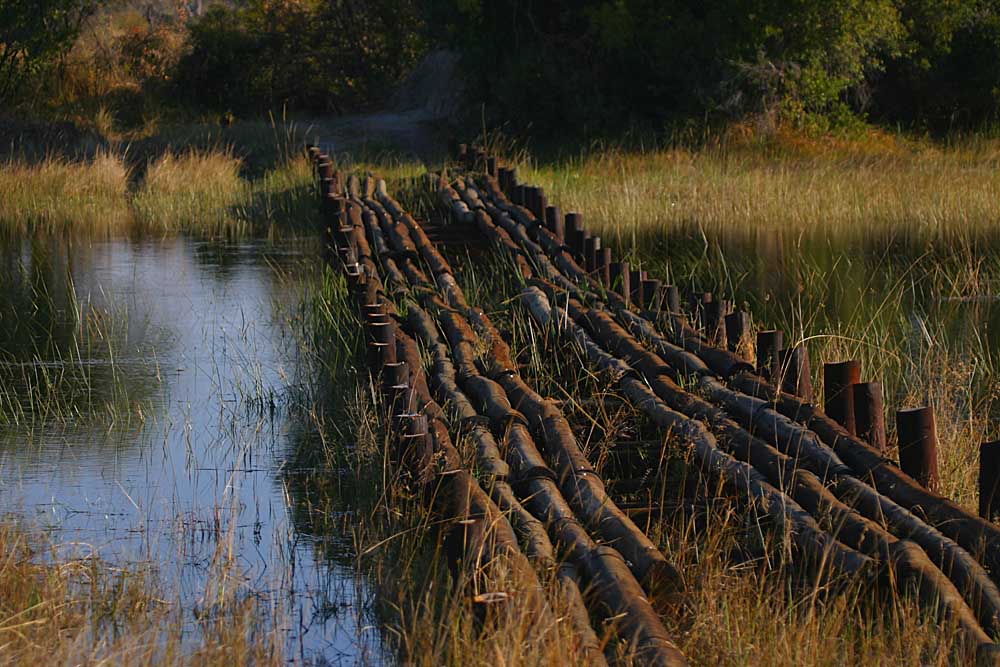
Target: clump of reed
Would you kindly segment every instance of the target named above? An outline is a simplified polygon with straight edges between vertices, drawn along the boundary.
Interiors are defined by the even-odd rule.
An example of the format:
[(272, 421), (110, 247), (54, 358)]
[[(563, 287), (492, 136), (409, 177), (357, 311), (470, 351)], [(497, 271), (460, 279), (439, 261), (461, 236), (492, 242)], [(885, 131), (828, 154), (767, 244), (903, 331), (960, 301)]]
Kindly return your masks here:
[(759, 229), (855, 237), (878, 231), (917, 234), (924, 238), (962, 238), (991, 229), (1000, 217), (1000, 174), (997, 170), (997, 146), (984, 140), (946, 145), (904, 141), (876, 143), (874, 149), (862, 141), (848, 143), (788, 141), (722, 141), (698, 148), (671, 147), (636, 150), (607, 146), (549, 163), (527, 164), (521, 180), (546, 187), (552, 201), (568, 209), (583, 211), (598, 231), (619, 242), (632, 243), (653, 233), (683, 229), (692, 234), (750, 233)]
[(132, 199), (132, 205), (136, 222), (141, 228), (154, 231), (202, 229), (215, 230), (226, 228), (236, 223), (238, 230), (246, 217), (240, 214), (249, 199), (249, 188), (240, 175), (240, 161), (227, 151), (208, 151), (189, 150), (180, 153), (166, 152), (148, 165), (145, 174)]
[[(189, 614), (175, 603), (154, 570), (141, 563), (115, 568), (90, 553), (66, 553), (43, 532), (25, 526), (10, 517), (0, 522), (0, 665), (55, 664), (184, 665), (212, 666), (239, 665), (276, 666), (284, 664), (282, 633), (261, 623), (264, 617), (254, 597), (239, 594), (236, 586), (222, 599), (216, 597), (212, 615), (198, 622), (197, 640), (192, 641)], [(211, 566), (223, 570), (222, 560)]]
[(126, 197), (130, 172), (121, 155), (108, 151), (100, 151), (91, 159), (75, 162), (54, 156), (36, 164), (9, 161), (0, 166), (0, 228), (7, 234), (24, 234), (39, 228), (54, 231), (71, 229), (120, 231), (125, 228), (130, 218)]

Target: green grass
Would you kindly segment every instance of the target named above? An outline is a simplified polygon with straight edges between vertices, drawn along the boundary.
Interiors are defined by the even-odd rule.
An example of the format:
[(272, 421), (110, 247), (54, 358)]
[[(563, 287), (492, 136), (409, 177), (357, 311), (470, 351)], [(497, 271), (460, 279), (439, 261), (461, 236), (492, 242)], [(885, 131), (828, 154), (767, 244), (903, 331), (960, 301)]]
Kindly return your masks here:
[(555, 162), (521, 166), (521, 181), (544, 185), (551, 202), (583, 213), (588, 225), (615, 251), (684, 290), (710, 291), (750, 311), (756, 327), (784, 329), (786, 344), (806, 343), (811, 353), (814, 386), (820, 398), (822, 362), (856, 357), (862, 361), (862, 379), (883, 381), (891, 443), (895, 408), (931, 404), (937, 413), (942, 492), (974, 511), (977, 503), (976, 480), (978, 443), (996, 437), (999, 338), (996, 334), (1000, 247), (1000, 173), (996, 170), (999, 145), (994, 141), (968, 139), (940, 145), (875, 133), (858, 139), (816, 139), (789, 134), (763, 139), (735, 134), (701, 147), (634, 150), (600, 148)]

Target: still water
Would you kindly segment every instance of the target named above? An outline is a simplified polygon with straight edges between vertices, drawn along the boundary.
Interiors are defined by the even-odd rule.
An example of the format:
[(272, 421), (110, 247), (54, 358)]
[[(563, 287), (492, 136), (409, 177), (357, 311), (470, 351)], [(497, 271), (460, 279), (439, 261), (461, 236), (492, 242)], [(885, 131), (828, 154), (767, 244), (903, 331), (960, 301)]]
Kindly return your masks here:
[[(311, 471), (294, 468), (309, 448), (319, 446), (305, 406), (309, 383), (289, 318), (296, 310), (304, 267), (318, 255), (317, 241), (213, 243), (178, 236), (164, 239), (85, 240), (60, 237), (39, 237), (0, 244), (0, 430), (0, 506), (50, 530), (60, 549), (71, 555), (95, 554), (112, 563), (149, 563), (192, 620), (205, 603), (214, 558), (232, 545), (236, 575), (248, 594), (257, 597), (287, 635), (289, 656), (306, 663), (327, 665), (384, 664), (388, 659), (372, 616), (373, 595), (355, 573), (350, 535), (317, 533), (292, 509), (303, 504), (300, 478)], [(335, 508), (349, 515), (351, 506)]]

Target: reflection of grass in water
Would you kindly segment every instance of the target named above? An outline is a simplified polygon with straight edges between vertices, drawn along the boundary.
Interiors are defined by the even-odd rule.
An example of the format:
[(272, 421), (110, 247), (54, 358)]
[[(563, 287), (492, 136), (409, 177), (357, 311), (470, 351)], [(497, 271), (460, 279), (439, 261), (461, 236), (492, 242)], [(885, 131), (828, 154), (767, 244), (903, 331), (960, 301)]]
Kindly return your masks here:
[(971, 509), (976, 507), (977, 444), (995, 436), (997, 369), (995, 360), (997, 308), (992, 307), (1000, 282), (994, 266), (1000, 241), (992, 229), (1000, 215), (995, 144), (985, 141), (958, 142), (948, 147), (894, 140), (820, 143), (780, 136), (769, 141), (738, 139), (700, 150), (595, 150), (579, 158), (522, 169), (524, 181), (546, 185), (550, 198), (567, 210), (582, 210), (589, 224), (617, 251), (624, 248), (633, 260), (684, 289), (696, 288), (748, 305), (758, 327), (784, 329), (787, 345), (804, 340), (810, 349), (815, 390), (821, 396), (822, 362), (856, 357), (862, 361), (863, 377), (884, 382), (891, 442), (895, 408), (928, 403), (936, 408), (940, 440), (941, 491)]
[(227, 666), (232, 665), (284, 665), (284, 637), (275, 625), (259, 626), (261, 603), (243, 587), (234, 584), (230, 574), (236, 560), (222, 548), (210, 567), (217, 584), (206, 591), (203, 610), (196, 623), (199, 632), (197, 642), (190, 641), (190, 611), (181, 607), (149, 566), (138, 564), (118, 568), (93, 556), (67, 555), (42, 534), (7, 519), (0, 522), (0, 643), (0, 664), (94, 664)]
[[(18, 332), (17, 347), (5, 349), (0, 360), (0, 372), (4, 378), (0, 392), (0, 422), (21, 427), (44, 423), (49, 425), (101, 421), (125, 427), (134, 419), (142, 420), (159, 377), (155, 353), (167, 341), (146, 323), (134, 321), (127, 303), (114, 302), (102, 307), (79, 301), (71, 277), (67, 275), (62, 296), (49, 292), (47, 283), (32, 284), (32, 310), (13, 308), (7, 311), (9, 331)], [(139, 343), (130, 342), (130, 331), (142, 327), (147, 333)]]

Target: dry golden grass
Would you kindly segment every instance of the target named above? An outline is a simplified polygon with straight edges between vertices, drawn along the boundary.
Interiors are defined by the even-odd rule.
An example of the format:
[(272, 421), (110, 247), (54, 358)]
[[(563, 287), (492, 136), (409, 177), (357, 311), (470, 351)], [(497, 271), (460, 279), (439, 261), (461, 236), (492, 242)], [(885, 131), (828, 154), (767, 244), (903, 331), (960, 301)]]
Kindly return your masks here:
[(37, 227), (60, 231), (71, 228), (102, 231), (121, 231), (131, 218), (126, 198), (128, 188), (129, 170), (120, 156), (110, 152), (100, 152), (92, 160), (76, 162), (53, 158), (36, 165), (13, 162), (0, 165), (0, 227), (9, 232), (25, 233)]
[(856, 138), (812, 137), (781, 129), (765, 136), (739, 126), (697, 148), (630, 150), (599, 147), (556, 163), (521, 166), (521, 181), (543, 185), (551, 201), (568, 210), (577, 210), (618, 256), (623, 252), (657, 276), (687, 289), (708, 290), (748, 308), (756, 327), (784, 329), (786, 346), (803, 342), (809, 347), (816, 396), (822, 398), (822, 362), (851, 358), (862, 360), (862, 380), (880, 380), (884, 385), (890, 443), (894, 437), (894, 409), (929, 404), (935, 408), (939, 432), (940, 491), (974, 512), (977, 508), (978, 444), (997, 437), (997, 337), (990, 332), (991, 306), (1000, 290), (1000, 234), (1000, 141), (971, 137), (940, 144), (873, 131)]
[[(239, 665), (284, 665), (282, 634), (261, 620), (261, 610), (252, 596), (241, 596), (238, 588), (229, 586), (206, 592), (206, 603), (212, 606), (212, 615), (198, 622), (197, 639), (192, 641), (189, 612), (171, 601), (171, 592), (162, 590), (154, 572), (141, 563), (126, 569), (114, 568), (94, 556), (67, 556), (43, 533), (25, 528), (9, 518), (0, 522), (0, 665), (107, 664), (130, 666), (177, 665), (204, 667)], [(212, 564), (221, 579), (233, 565), (220, 560)]]
[(185, 229), (222, 229), (246, 218), (244, 213), (251, 197), (250, 185), (240, 177), (240, 161), (227, 152), (191, 150), (177, 154), (168, 151), (149, 165), (132, 201), (137, 225), (147, 230), (162, 231)]
[(874, 132), (858, 140), (813, 139), (790, 133), (764, 138), (734, 132), (700, 149), (672, 148), (635, 151), (610, 148), (585, 152), (582, 156), (522, 169), (522, 181), (545, 186), (549, 196), (566, 210), (579, 210), (604, 237), (628, 244), (661, 230), (689, 229), (693, 233), (751, 233), (758, 228), (790, 233), (861, 234), (868, 232), (912, 232), (950, 236), (991, 229), (1000, 218), (1000, 143), (983, 140), (962, 142), (947, 146), (905, 140)]

